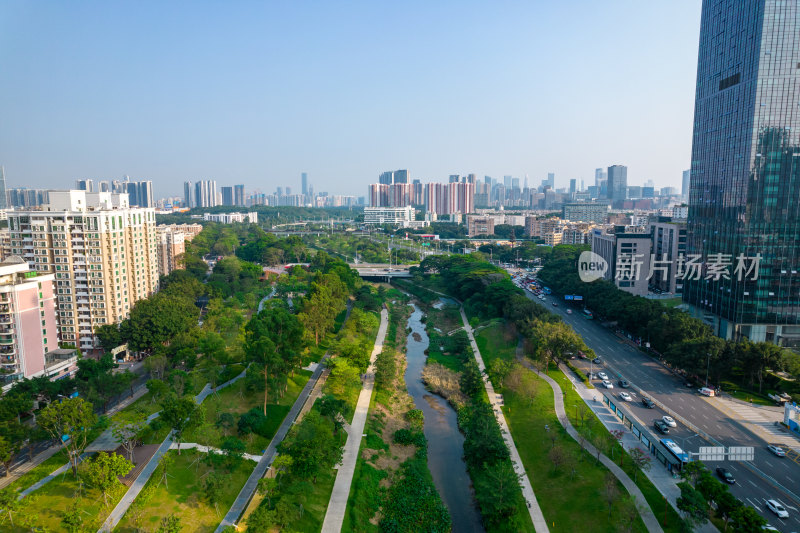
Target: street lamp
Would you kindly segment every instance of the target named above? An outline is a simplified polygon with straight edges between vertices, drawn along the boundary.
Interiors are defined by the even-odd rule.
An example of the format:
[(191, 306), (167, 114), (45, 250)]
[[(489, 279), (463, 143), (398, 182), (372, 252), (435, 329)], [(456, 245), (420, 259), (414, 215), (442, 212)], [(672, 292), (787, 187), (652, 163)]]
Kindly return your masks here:
[(706, 375), (705, 386), (708, 387), (708, 379), (710, 364), (710, 352), (708, 352), (707, 355), (707, 370)]
[(693, 434), (695, 435), (684, 437), (678, 437), (681, 441), (681, 446), (685, 453), (687, 451), (685, 447), (685, 442), (693, 438), (701, 436), (697, 433)]

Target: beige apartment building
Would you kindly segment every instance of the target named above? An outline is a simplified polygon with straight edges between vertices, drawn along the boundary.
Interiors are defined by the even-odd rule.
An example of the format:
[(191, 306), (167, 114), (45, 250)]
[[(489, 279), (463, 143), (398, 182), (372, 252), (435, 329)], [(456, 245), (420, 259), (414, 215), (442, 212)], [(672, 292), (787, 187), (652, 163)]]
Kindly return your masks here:
[(167, 275), (176, 269), (182, 268), (182, 257), (185, 252), (185, 243), (191, 241), (202, 229), (202, 224), (184, 224), (174, 225), (160, 225), (156, 227), (157, 234), (158, 268), (160, 276)]
[(83, 350), (92, 349), (96, 345), (93, 333), (97, 326), (117, 322), (127, 317), (135, 302), (152, 294), (158, 289), (158, 264), (155, 213), (153, 208), (130, 208), (127, 194), (70, 190), (72, 191), (50, 191), (49, 202), (39, 210), (9, 212), (9, 225), (12, 253), (21, 256), (34, 271), (53, 273), (57, 298), (57, 317), (60, 340), (77, 346)]

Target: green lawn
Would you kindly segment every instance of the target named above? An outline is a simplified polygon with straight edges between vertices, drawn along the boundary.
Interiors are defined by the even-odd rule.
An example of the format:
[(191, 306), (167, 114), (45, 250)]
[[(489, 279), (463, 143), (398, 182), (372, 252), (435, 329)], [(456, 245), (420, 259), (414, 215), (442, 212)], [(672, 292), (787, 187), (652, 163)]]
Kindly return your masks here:
[[(157, 469), (154, 474), (115, 530), (124, 533), (135, 533), (138, 527), (154, 531), (163, 517), (173, 514), (179, 517), (184, 531), (198, 532), (211, 531), (215, 529), (248, 478), (254, 463), (245, 461), (230, 473), (223, 467), (216, 469), (208, 465), (204, 459), (206, 455), (192, 450), (183, 450), (179, 456), (175, 450), (167, 452), (174, 461), (168, 471), (167, 484), (161, 483), (161, 469)], [(211, 472), (216, 472), (225, 476), (221, 497), (216, 507), (210, 504), (204, 496), (204, 481)], [(140, 498), (149, 494), (149, 500), (143, 506)]]
[[(219, 448), (227, 436), (214, 425), (220, 414), (227, 412), (233, 414), (236, 419), (242, 414), (254, 407), (263, 408), (263, 392), (254, 392), (246, 390), (244, 378), (218, 392), (207, 397), (204, 402), (207, 424), (198, 428), (186, 432), (182, 442), (194, 442)], [(301, 370), (288, 379), (287, 391), (282, 398), (270, 397), (267, 406), (267, 416), (270, 422), (269, 432), (266, 436), (252, 434), (245, 439), (248, 453), (259, 454), (265, 449), (311, 375), (309, 371)]]
[(23, 490), (27, 488), (49, 475), (60, 467), (68, 462), (66, 454), (63, 450), (60, 450), (51, 457), (24, 474), (7, 486), (13, 490)]
[(514, 361), (516, 356), (517, 336), (516, 331), (511, 327), (506, 326), (505, 323), (498, 323), (482, 329), (475, 335), (475, 339), (485, 364), (488, 369), (493, 360), (499, 358), (506, 361)]
[[(617, 530), (615, 518), (619, 502), (614, 504), (610, 517), (609, 508), (603, 496), (604, 478), (608, 470), (594, 461), (561, 427), (555, 415), (552, 389), (532, 372), (526, 372), (521, 379), (535, 381), (537, 389), (532, 402), (508, 389), (503, 390), (505, 401), (503, 409), (543, 514), (552, 531), (576, 531), (586, 529), (586, 524), (592, 524), (592, 531), (609, 533)], [(555, 470), (548, 456), (552, 447), (550, 436), (553, 432), (557, 435), (556, 442), (574, 466), (575, 472), (573, 477), (570, 466), (566, 464)], [(644, 532), (646, 527), (638, 516), (633, 530)], [(616, 485), (620, 494), (627, 494), (618, 481)]]
[(159, 403), (152, 400), (152, 396), (150, 392), (146, 392), (144, 395), (122, 410), (125, 412), (134, 412), (138, 411), (142, 412), (144, 416), (148, 416), (162, 409)]

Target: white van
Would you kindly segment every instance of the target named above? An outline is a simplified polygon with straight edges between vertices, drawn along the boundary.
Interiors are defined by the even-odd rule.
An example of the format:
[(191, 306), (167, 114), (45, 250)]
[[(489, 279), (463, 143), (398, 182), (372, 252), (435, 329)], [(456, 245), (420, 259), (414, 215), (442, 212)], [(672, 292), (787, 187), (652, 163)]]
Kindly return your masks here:
[(698, 390), (699, 393), (705, 396), (710, 397), (714, 397), (715, 395), (714, 390), (710, 388), (704, 387)]

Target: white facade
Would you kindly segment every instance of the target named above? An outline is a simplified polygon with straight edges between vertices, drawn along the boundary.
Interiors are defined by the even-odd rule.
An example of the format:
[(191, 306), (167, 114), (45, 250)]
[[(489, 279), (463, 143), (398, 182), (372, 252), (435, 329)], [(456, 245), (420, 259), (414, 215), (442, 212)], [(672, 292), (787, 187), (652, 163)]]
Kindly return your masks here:
[(409, 223), (415, 219), (415, 209), (409, 205), (404, 207), (365, 207), (364, 212), (364, 224), (386, 224), (399, 225), (403, 227), (408, 227)]

